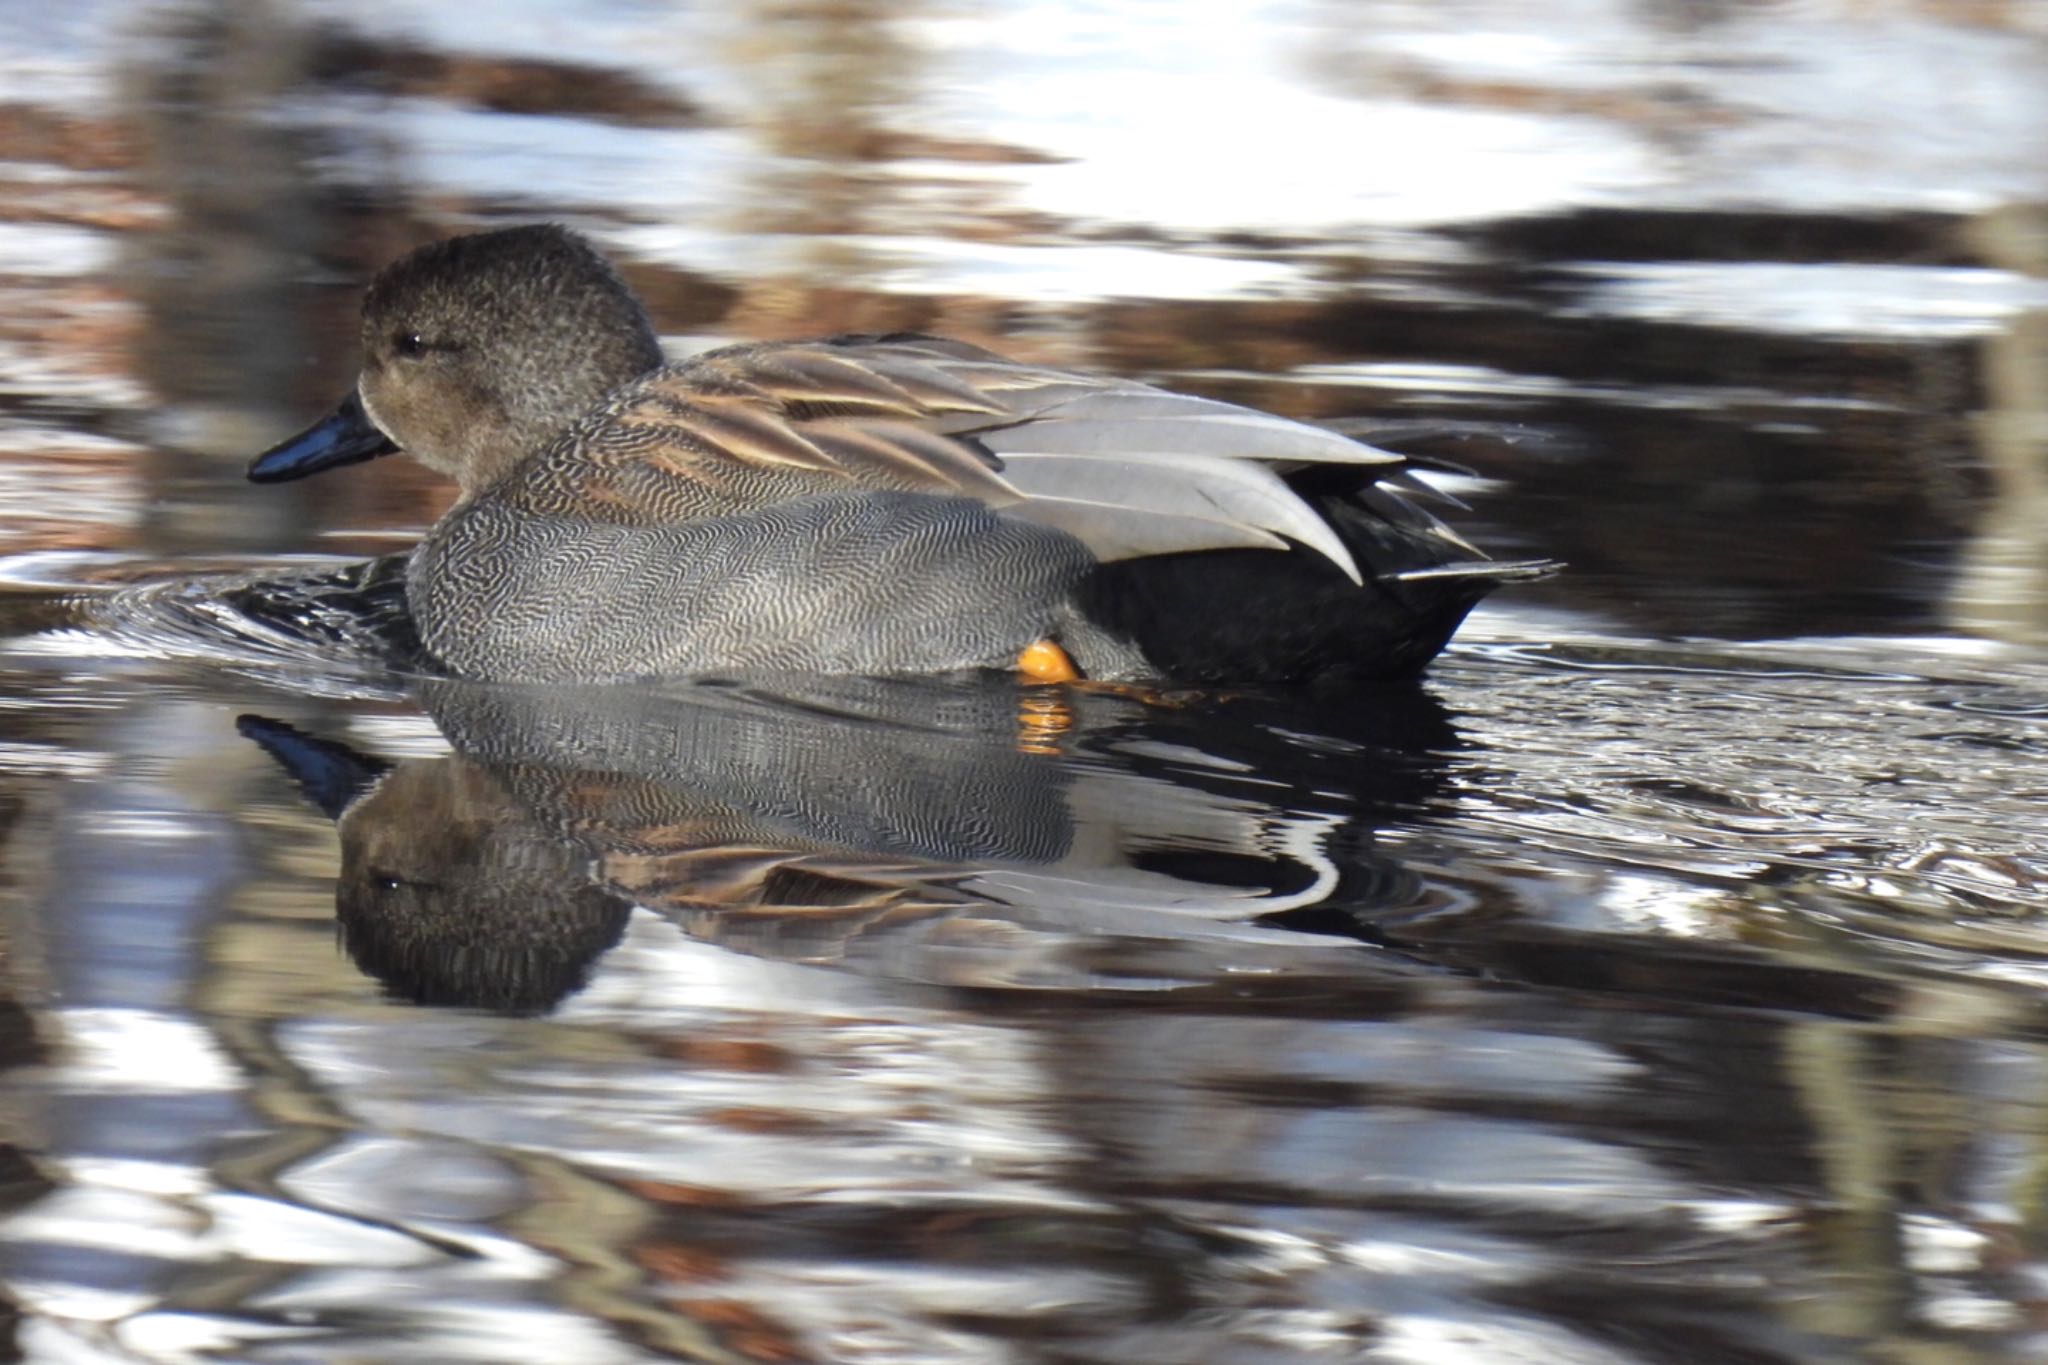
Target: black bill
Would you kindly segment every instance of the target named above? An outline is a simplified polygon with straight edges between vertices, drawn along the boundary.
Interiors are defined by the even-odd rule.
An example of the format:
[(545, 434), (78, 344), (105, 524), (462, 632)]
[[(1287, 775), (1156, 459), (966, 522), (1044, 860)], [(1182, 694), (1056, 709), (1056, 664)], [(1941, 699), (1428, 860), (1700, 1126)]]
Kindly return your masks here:
[(335, 411), (306, 430), (259, 455), (250, 465), (246, 475), (252, 482), (269, 483), (292, 480), (331, 468), (393, 453), (399, 448), (369, 420), (356, 393), (352, 392)]

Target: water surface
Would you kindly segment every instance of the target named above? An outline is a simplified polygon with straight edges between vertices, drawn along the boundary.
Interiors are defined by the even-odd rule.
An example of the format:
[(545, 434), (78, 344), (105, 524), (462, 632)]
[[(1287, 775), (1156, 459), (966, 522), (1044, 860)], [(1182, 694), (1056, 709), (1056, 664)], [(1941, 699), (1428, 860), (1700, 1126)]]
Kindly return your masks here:
[[(445, 6), (102, 2), (0, 25), (0, 964), (0, 1279), (13, 1355), (36, 1360), (1947, 1362), (2039, 1359), (2048, 1279), (2048, 996), (2048, 585), (2046, 31), (2030, 6), (1443, 5), (507, 7), (486, 34)], [(343, 391), (362, 275), (417, 239), (546, 215), (613, 249), (677, 351), (726, 337), (916, 326), (1255, 403), (1467, 465), (1459, 526), (1504, 556), (1555, 555), (1572, 571), (1484, 608), (1418, 691), (1331, 697), (1021, 688), (1007, 682), (733, 678), (614, 690), (487, 687), (426, 678), (410, 662), (392, 561), (448, 496), (397, 460), (279, 489), (242, 486), (241, 463)]]

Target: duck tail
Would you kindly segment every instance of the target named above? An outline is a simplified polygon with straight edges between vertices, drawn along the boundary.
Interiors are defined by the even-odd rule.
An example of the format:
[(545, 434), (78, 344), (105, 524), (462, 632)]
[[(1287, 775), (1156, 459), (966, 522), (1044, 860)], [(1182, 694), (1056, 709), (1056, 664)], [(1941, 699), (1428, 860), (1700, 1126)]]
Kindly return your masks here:
[(1100, 564), (1076, 591), (1074, 604), (1090, 622), (1134, 643), (1155, 669), (1189, 683), (1377, 683), (1414, 678), (1441, 651), (1472, 608), (1496, 586), (1545, 578), (1561, 567), (1550, 560), (1493, 561), (1420, 505), (1386, 469), (1318, 466), (1290, 472), (1287, 483), (1324, 519), (1352, 554), (1364, 578), (1357, 584), (1323, 555), (1307, 550), (1227, 549), (1139, 558)]
[(1498, 561), (1479, 560), (1398, 571), (1386, 576), (1398, 581), (1407, 582), (1447, 579), (1464, 579), (1479, 580), (1491, 586), (1509, 583), (1537, 581), (1553, 576), (1564, 568), (1562, 561), (1550, 560)]

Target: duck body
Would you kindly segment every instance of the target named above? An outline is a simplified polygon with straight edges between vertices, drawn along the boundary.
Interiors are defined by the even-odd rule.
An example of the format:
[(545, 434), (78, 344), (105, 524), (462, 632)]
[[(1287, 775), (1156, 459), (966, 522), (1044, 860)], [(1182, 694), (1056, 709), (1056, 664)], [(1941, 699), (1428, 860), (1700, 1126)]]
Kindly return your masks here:
[[(408, 575), (408, 594), (424, 644), (457, 675), (534, 682), (565, 682), (741, 670), (890, 674), (1010, 666), (1024, 646), (1051, 635), (1065, 597), (1093, 565), (1084, 548), (1063, 533), (1002, 518), (976, 502), (927, 494), (882, 491), (809, 495), (754, 512), (643, 526), (531, 517), (487, 496), (454, 511), (421, 542)], [(991, 581), (1005, 585), (999, 601), (986, 601), (977, 590)]]
[(1055, 642), (1088, 678), (1252, 683), (1394, 678), (1419, 672), (1487, 590), (1553, 566), (1493, 563), (1415, 503), (1408, 461), (1317, 427), (1133, 382), (1016, 364), (974, 346), (913, 334), (738, 345), (665, 364), (643, 312), (594, 249), (561, 228), (531, 226), (433, 244), (385, 270), (365, 301), (363, 379), (335, 415), (257, 458), (251, 478), (280, 480), (402, 448), (460, 482), (464, 495), (416, 549), (406, 577), (409, 606), (426, 649), (455, 675), (508, 681), (575, 682), (760, 669), (879, 674), (1011, 667), (1029, 645)]

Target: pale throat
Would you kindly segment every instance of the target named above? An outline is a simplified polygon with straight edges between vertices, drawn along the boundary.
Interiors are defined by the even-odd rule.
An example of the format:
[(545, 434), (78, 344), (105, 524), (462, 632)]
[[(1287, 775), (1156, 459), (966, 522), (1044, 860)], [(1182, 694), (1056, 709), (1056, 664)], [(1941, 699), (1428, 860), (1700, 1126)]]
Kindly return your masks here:
[(366, 417), (404, 452), (425, 467), (455, 482), (460, 490), (459, 506), (502, 481), (530, 454), (552, 439), (554, 430), (528, 431), (523, 425), (507, 420), (488, 422), (469, 418), (451, 431), (424, 434), (426, 439), (410, 439), (395, 432), (381, 414), (367, 392), (359, 385), (358, 396)]

